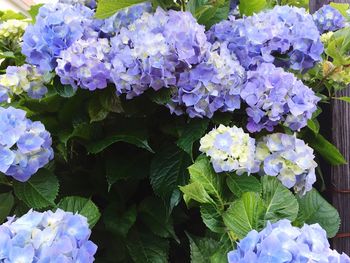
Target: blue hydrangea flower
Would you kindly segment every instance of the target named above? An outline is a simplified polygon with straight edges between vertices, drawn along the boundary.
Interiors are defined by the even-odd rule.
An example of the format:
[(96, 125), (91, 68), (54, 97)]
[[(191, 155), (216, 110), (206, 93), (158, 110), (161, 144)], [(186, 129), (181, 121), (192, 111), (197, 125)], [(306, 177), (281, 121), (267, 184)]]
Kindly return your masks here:
[(296, 70), (305, 70), (313, 67), (317, 61), (321, 61), (321, 56), (323, 49), (318, 30), (311, 15), (301, 8), (286, 6), (276, 6), (272, 9), (251, 16), (236, 20), (232, 18), (228, 21), (223, 21), (213, 26), (207, 36), (213, 41), (227, 42), (229, 48), (237, 57), (243, 66), (248, 70), (254, 69), (263, 62), (275, 63), (275, 65)]
[(81, 5), (86, 6), (93, 9), (96, 8), (97, 4), (95, 0), (59, 0), (59, 3), (67, 4), (72, 5)]
[(324, 6), (314, 13), (313, 18), (316, 25), (320, 33), (321, 34), (325, 32), (331, 31), (335, 31), (344, 27), (345, 25), (345, 19), (341, 13), (336, 9), (332, 7), (329, 5), (324, 5)]
[(150, 2), (145, 2), (126, 8), (125, 8), (115, 13), (115, 14), (108, 18), (103, 20), (101, 24), (102, 24), (99, 28), (102, 32), (108, 35), (113, 34), (115, 35), (118, 34), (121, 28), (126, 27), (133, 23), (142, 16), (142, 14), (146, 12), (151, 13), (152, 11), (152, 6)]
[(89, 238), (91, 233), (86, 218), (78, 214), (74, 214), (57, 209), (56, 212), (48, 211), (42, 213), (30, 210), (28, 213), (18, 218), (13, 217), (0, 226), (0, 258), (1, 262), (40, 263), (71, 263), (75, 262), (88, 263), (93, 263), (97, 247)]
[(306, 86), (291, 73), (286, 72), (281, 68), (276, 68), (273, 64), (263, 63), (258, 67), (256, 71), (249, 71), (247, 74), (247, 80), (241, 92), (241, 96), (248, 106), (246, 110), (248, 116), (248, 122), (247, 129), (251, 132), (256, 132), (265, 129), (271, 132), (278, 123), (282, 123), (293, 130), (298, 130), (307, 125), (307, 120), (311, 118), (313, 113), (317, 110), (317, 104), (320, 99), (315, 94), (312, 90)]
[(22, 182), (26, 181), (42, 167), (46, 165), (49, 161), (53, 159), (53, 149), (51, 148), (52, 140), (49, 132), (46, 131), (44, 125), (38, 121), (33, 122), (25, 117), (26, 113), (25, 111), (11, 107), (7, 108), (0, 107), (0, 172), (17, 180)]
[(307, 224), (300, 228), (292, 226), (290, 220), (284, 219), (272, 224), (269, 221), (266, 228), (259, 232), (255, 230), (250, 231), (247, 236), (238, 243), (236, 250), (232, 251), (228, 253), (228, 259), (229, 263), (268, 263), (266, 262), (281, 263), (311, 262), (326, 263), (350, 263), (350, 258), (345, 254), (340, 254), (336, 251), (331, 249), (327, 237), (326, 231), (318, 224), (309, 225)]
[(116, 86), (118, 94), (126, 94), (129, 99), (141, 94), (150, 87), (157, 91), (163, 87), (167, 88), (176, 84), (176, 78), (178, 74), (198, 63), (202, 60), (209, 45), (204, 32), (204, 27), (199, 25), (190, 13), (171, 10), (167, 12), (158, 7), (156, 14), (143, 13), (142, 17), (126, 28), (122, 28), (119, 34), (111, 40), (113, 53), (112, 60), (112, 69), (111, 76)]
[(52, 71), (57, 65), (56, 60), (59, 56), (61, 51), (66, 49), (72, 45), (77, 40), (83, 37), (86, 32), (92, 32), (91, 28), (92, 20), (94, 14), (93, 10), (81, 5), (73, 6), (72, 5), (57, 3), (59, 4), (47, 4), (41, 7), (38, 15), (36, 19), (36, 23), (27, 27), (26, 31), (23, 37), (22, 53), (27, 57), (27, 62), (37, 66), (44, 71)]
[(39, 99), (43, 97), (48, 91), (45, 85), (47, 83), (51, 80), (51, 75), (47, 73), (44, 73), (34, 66), (27, 64), (20, 66), (10, 66), (6, 68), (6, 74), (0, 76), (0, 94), (2, 89), (4, 92), (3, 96), (0, 95), (0, 102), (6, 101), (8, 98), (14, 94), (19, 95), (25, 92), (30, 97), (35, 99)]
[(180, 73), (176, 91), (175, 91), (171, 101), (168, 105), (171, 111), (179, 115), (185, 112), (192, 118), (197, 117), (206, 117), (211, 118), (216, 111), (231, 112), (240, 108), (240, 94), (243, 83), (245, 79), (245, 71), (240, 65), (235, 56), (229, 52), (225, 43), (221, 44), (217, 42), (212, 47), (206, 58), (202, 62), (195, 66)]
[(109, 57), (110, 47), (108, 39), (103, 39), (89, 38), (85, 40), (80, 39), (67, 49), (61, 52), (60, 57), (57, 61), (56, 73), (60, 76), (61, 82), (63, 84), (70, 84), (75, 88), (79, 87), (90, 90), (101, 89), (105, 88), (110, 77), (111, 65), (109, 61)]
[(303, 196), (306, 192), (311, 190), (313, 184), (316, 180), (315, 170), (318, 164), (314, 160), (315, 157), (312, 148), (307, 145), (303, 140), (298, 139), (294, 136), (280, 133), (275, 133), (264, 137), (258, 141), (256, 149), (256, 159), (261, 161), (261, 173), (270, 176), (276, 176), (282, 183), (282, 184), (288, 188), (294, 188), (295, 192)]
[(204, 153), (209, 157), (215, 171), (218, 172), (236, 172), (239, 176), (243, 173), (256, 173), (259, 169), (259, 162), (255, 158), (255, 139), (252, 138), (240, 128), (234, 127), (227, 127), (223, 125), (219, 125), (219, 127), (215, 128), (203, 137), (200, 141), (200, 151)]

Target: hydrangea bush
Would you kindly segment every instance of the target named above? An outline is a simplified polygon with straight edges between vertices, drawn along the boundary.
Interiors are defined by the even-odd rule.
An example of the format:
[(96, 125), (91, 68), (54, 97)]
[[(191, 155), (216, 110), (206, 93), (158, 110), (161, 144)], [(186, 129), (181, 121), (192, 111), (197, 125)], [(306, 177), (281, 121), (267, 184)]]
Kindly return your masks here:
[(31, 7), (31, 19), (11, 11), (0, 12), (0, 263), (95, 262), (113, 263), (124, 262), (208, 262), (212, 263), (267, 262), (350, 262), (347, 252), (332, 250), (327, 239), (336, 236), (341, 222), (338, 212), (323, 196), (322, 191), (329, 188), (327, 174), (322, 172), (327, 161), (332, 165), (346, 164), (345, 158), (322, 134), (326, 127), (322, 113), (334, 99), (350, 102), (348, 97), (338, 97), (336, 92), (350, 85), (349, 4), (329, 4), (311, 15), (300, 1), (257, 1), (254, 5), (248, 0), (233, 1), (159, 0), (155, 1), (57, 0), (47, 4)]

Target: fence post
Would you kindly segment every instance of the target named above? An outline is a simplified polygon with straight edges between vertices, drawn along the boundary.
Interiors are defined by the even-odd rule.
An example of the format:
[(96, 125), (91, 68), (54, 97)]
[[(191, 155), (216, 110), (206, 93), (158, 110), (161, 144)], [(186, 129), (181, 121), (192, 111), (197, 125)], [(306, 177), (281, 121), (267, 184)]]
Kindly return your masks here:
[[(339, 234), (332, 241), (333, 247), (340, 252), (350, 253), (350, 227), (350, 192), (346, 193), (350, 188), (350, 166), (349, 168), (350, 160), (350, 104), (337, 100), (333, 100), (331, 103), (331, 117), (332, 129), (331, 133), (332, 141), (344, 156), (348, 164), (337, 166), (332, 166), (330, 170), (331, 172), (331, 186), (334, 190), (332, 193), (332, 202), (333, 204), (339, 212), (341, 220), (341, 224)], [(313, 13), (323, 5), (330, 2), (345, 3), (350, 3), (350, 0), (310, 0), (310, 12)], [(337, 92), (336, 96), (350, 96), (350, 88)]]

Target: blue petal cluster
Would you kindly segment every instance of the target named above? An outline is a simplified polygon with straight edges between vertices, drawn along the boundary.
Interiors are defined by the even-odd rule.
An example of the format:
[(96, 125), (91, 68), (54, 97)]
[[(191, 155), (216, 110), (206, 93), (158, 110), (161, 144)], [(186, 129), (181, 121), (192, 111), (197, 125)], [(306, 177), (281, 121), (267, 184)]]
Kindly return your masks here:
[(46, 165), (53, 157), (53, 149), (51, 148), (52, 140), (49, 132), (46, 131), (44, 125), (38, 121), (33, 122), (25, 117), (26, 113), (25, 111), (11, 107), (7, 108), (0, 107), (0, 172), (17, 180), (22, 182), (26, 181), (42, 167)]
[(312, 148), (305, 144), (303, 140), (298, 139), (294, 136), (280, 133), (273, 133), (275, 134), (267, 135), (258, 141), (256, 149), (256, 159), (261, 162), (261, 175), (276, 176), (282, 183), (282, 184), (288, 188), (294, 188), (294, 191), (300, 195), (304, 195), (306, 192), (311, 190), (313, 184), (316, 180), (315, 170), (318, 164), (314, 160), (315, 157)]
[(246, 110), (248, 116), (248, 122), (247, 129), (251, 132), (257, 132), (263, 129), (270, 131), (279, 123), (283, 122), (283, 124), (293, 130), (298, 130), (307, 125), (307, 120), (311, 118), (313, 113), (317, 110), (316, 103), (320, 100), (311, 89), (306, 86), (291, 73), (287, 73), (281, 68), (276, 68), (273, 64), (267, 63), (263, 63), (254, 71), (247, 72), (247, 80), (241, 92), (241, 96), (248, 106)]
[(27, 27), (26, 31), (23, 37), (22, 53), (27, 57), (27, 62), (37, 66), (44, 71), (52, 71), (57, 65), (56, 60), (62, 50), (66, 49), (83, 36), (86, 30), (90, 30), (90, 26), (94, 12), (87, 7), (80, 5), (75, 6), (59, 3), (57, 4), (47, 4), (40, 8), (35, 24)]
[(152, 12), (152, 6), (150, 2), (146, 2), (139, 4), (131, 6), (132, 7), (125, 8), (119, 11), (112, 16), (104, 20), (103, 21), (101, 27), (100, 25), (100, 30), (104, 33), (110, 35), (110, 34), (114, 34), (114, 35), (118, 34), (121, 28), (123, 27), (127, 27), (141, 17), (143, 13), (147, 12), (150, 13)]
[(245, 70), (240, 65), (236, 58), (227, 48), (226, 42), (221, 44), (217, 42), (212, 46), (205, 59), (197, 65), (190, 68), (179, 74), (179, 78), (176, 91), (173, 96), (171, 102), (167, 104), (171, 111), (179, 115), (185, 112), (192, 118), (197, 117), (206, 117), (211, 118), (216, 111), (231, 112), (240, 108), (240, 94), (245, 77)]
[(57, 208), (56, 212), (48, 211), (42, 213), (31, 211), (19, 218), (12, 217), (6, 222), (0, 226), (0, 262), (15, 263), (87, 263), (93, 262), (97, 247), (89, 238), (91, 233), (86, 218), (80, 215), (58, 209)]
[(209, 39), (213, 41), (228, 42), (228, 48), (236, 55), (243, 66), (248, 70), (255, 69), (257, 65), (263, 62), (275, 63), (275, 65), (296, 70), (305, 70), (313, 67), (317, 61), (321, 61), (321, 56), (323, 49), (318, 30), (311, 15), (307, 14), (304, 9), (295, 7), (285, 6), (277, 6), (270, 10), (237, 20), (233, 18), (229, 21), (223, 21), (213, 26), (208, 35)]
[(289, 220), (284, 219), (274, 224), (268, 223), (266, 228), (259, 232), (255, 230), (250, 231), (246, 237), (237, 244), (237, 249), (228, 253), (228, 259), (229, 263), (264, 263), (268, 262), (279, 263), (300, 263), (304, 262), (333, 263), (350, 263), (350, 258), (345, 254), (340, 254), (336, 251), (331, 249), (327, 237), (326, 232), (317, 224), (310, 225), (304, 224), (303, 228), (294, 227)]
[(82, 39), (75, 41), (68, 49), (61, 51), (60, 57), (57, 61), (56, 73), (60, 76), (61, 82), (63, 84), (70, 84), (75, 88), (79, 87), (91, 90), (106, 88), (110, 75), (111, 66), (109, 57), (110, 47), (108, 39), (104, 38), (87, 38), (86, 40)]
[(81, 5), (86, 6), (90, 8), (96, 8), (97, 5), (96, 0), (59, 0), (59, 3), (62, 3), (72, 5)]
[(335, 31), (344, 27), (345, 25), (345, 19), (341, 13), (336, 9), (332, 7), (329, 5), (324, 5), (324, 6), (314, 13), (313, 18), (316, 25), (320, 33), (321, 34), (325, 32), (331, 31)]
[(27, 64), (20, 66), (10, 66), (6, 68), (6, 74), (0, 76), (0, 102), (6, 101), (8, 98), (14, 94), (19, 95), (25, 92), (30, 97), (35, 99), (39, 99), (43, 97), (47, 92), (47, 87), (44, 85), (49, 82), (51, 78), (51, 75), (47, 73), (43, 73), (34, 66)]
[(112, 48), (112, 66), (111, 77), (116, 86), (117, 94), (126, 94), (129, 99), (141, 94), (150, 87), (156, 90), (166, 87), (167, 88), (176, 85), (176, 78), (178, 74), (198, 63), (202, 60), (208, 48), (209, 44), (207, 41), (204, 27), (199, 25), (189, 12), (182, 12), (171, 10), (166, 12), (160, 8), (153, 14), (145, 13), (127, 28), (122, 28), (119, 34), (111, 40)]

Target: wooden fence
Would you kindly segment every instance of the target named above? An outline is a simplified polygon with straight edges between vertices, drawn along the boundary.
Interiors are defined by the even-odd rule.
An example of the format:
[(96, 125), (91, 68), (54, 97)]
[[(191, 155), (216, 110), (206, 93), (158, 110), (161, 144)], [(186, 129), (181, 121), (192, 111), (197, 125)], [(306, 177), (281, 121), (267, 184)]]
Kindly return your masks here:
[[(332, 128), (331, 135), (333, 142), (338, 148), (347, 160), (348, 165), (334, 166), (330, 168), (331, 176), (331, 186), (329, 186), (332, 190), (332, 202), (339, 212), (341, 219), (341, 224), (339, 233), (332, 241), (333, 247), (340, 252), (345, 252), (350, 255), (350, 165), (350, 104), (348, 103), (337, 100), (333, 100), (331, 104), (331, 126)], [(310, 0), (310, 11), (314, 12), (323, 5), (331, 2), (346, 3), (350, 3), (350, 0)], [(338, 92), (337, 96), (350, 96), (350, 88)]]

